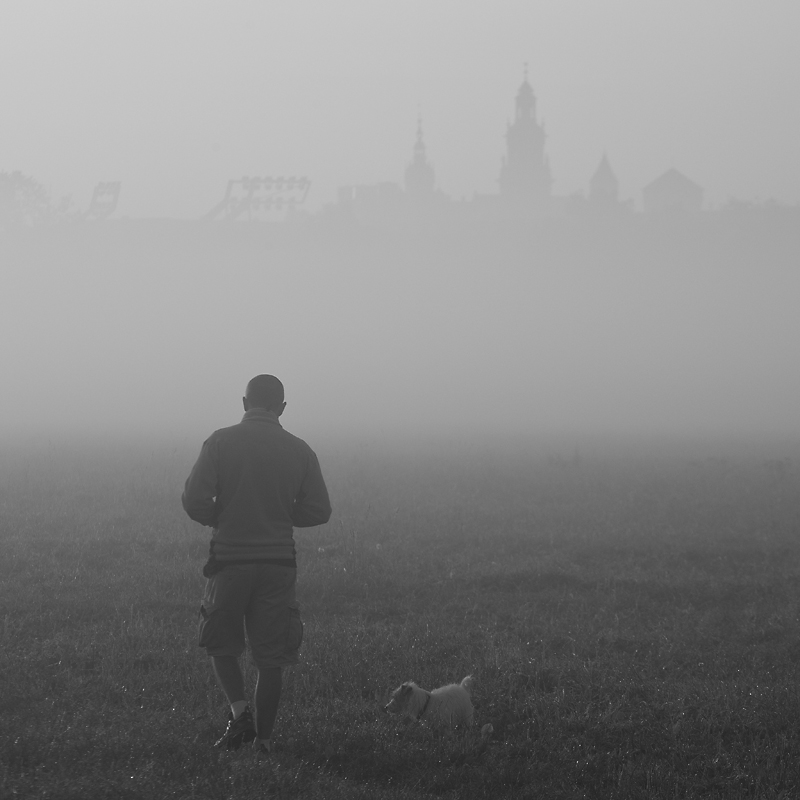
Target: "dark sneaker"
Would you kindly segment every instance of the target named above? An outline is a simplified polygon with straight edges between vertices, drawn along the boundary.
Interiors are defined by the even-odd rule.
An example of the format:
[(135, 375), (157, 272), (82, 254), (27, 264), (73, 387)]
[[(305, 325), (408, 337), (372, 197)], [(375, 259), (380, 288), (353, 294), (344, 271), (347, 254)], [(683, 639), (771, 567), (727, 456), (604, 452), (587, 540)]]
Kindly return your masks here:
[(268, 747), (262, 743), (258, 743), (256, 750), (256, 756), (258, 761), (270, 764), (275, 764), (275, 757), (273, 747)]
[(226, 731), (223, 735), (215, 744), (216, 747), (224, 748), (230, 751), (239, 749), (243, 744), (252, 742), (257, 736), (252, 714), (248, 707), (237, 719), (233, 720), (232, 716), (230, 713)]

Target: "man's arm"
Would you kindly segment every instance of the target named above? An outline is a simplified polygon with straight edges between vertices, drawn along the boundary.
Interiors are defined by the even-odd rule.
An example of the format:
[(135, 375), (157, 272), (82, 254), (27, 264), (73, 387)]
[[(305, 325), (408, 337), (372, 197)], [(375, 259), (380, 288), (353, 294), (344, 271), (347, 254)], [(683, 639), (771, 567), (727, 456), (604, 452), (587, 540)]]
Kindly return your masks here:
[(199, 456), (186, 482), (184, 491), (182, 495), (182, 504), (189, 517), (203, 525), (216, 528), (217, 520), (217, 510), (215, 500), (218, 493), (218, 477), (216, 465), (209, 439), (204, 443)]
[(309, 465), (299, 493), (294, 503), (292, 514), (292, 523), (294, 527), (311, 527), (326, 523), (331, 515), (331, 506), (327, 490), (316, 455), (311, 451), (309, 459)]

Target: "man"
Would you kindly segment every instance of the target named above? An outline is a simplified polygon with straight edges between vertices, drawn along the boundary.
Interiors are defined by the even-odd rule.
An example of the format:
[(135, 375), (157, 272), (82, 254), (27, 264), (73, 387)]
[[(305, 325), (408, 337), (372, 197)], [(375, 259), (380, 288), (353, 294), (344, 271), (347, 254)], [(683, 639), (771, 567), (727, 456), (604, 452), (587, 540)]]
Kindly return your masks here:
[[(191, 519), (213, 528), (209, 559), (202, 572), (208, 579), (201, 608), (200, 644), (211, 658), (215, 674), (231, 708), (228, 727), (216, 746), (234, 750), (258, 737), (258, 752), (267, 759), (272, 751), (271, 739), (282, 688), (282, 668), (298, 662), (298, 651), (302, 638), (302, 625), (295, 597), (296, 568), (293, 527), (310, 527), (326, 523), (332, 509), (317, 457), (305, 442), (285, 431), (278, 420), (286, 407), (283, 384), (273, 375), (258, 375), (248, 383), (243, 403), (245, 412), (241, 423), (214, 432), (204, 443), (198, 459), (186, 483), (181, 503)], [(243, 677), (238, 659), (245, 650), (244, 628), (258, 673), (255, 695), (256, 722), (246, 699)]]

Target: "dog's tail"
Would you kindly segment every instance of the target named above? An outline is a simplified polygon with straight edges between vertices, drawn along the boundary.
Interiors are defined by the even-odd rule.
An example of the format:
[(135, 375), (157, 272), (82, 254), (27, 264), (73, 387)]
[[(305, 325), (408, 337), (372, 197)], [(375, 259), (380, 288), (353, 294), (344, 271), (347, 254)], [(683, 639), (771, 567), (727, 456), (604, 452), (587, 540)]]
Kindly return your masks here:
[(472, 686), (474, 682), (474, 679), (472, 675), (468, 675), (462, 680), (460, 685), (469, 693), (471, 692)]

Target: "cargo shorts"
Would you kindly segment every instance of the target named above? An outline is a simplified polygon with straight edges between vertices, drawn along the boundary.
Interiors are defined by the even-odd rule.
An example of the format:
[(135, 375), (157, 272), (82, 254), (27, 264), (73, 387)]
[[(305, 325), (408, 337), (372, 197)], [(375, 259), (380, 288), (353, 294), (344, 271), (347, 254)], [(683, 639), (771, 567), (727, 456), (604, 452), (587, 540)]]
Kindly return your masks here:
[(199, 646), (205, 648), (208, 656), (227, 656), (240, 657), (246, 649), (245, 630), (254, 663), (259, 669), (286, 666), (298, 663), (298, 654), (303, 635), (303, 626), (295, 596), (296, 568), (271, 564), (230, 564), (207, 580), (201, 607)]

